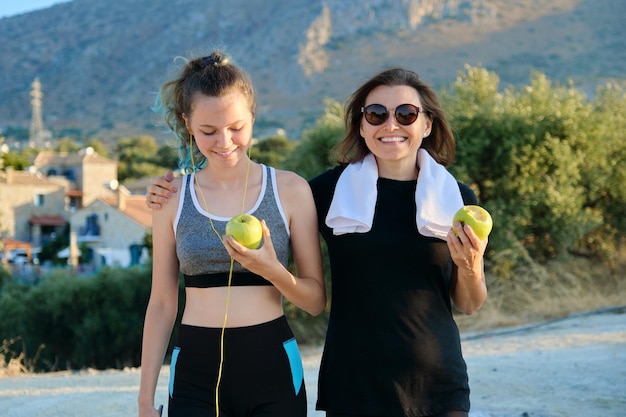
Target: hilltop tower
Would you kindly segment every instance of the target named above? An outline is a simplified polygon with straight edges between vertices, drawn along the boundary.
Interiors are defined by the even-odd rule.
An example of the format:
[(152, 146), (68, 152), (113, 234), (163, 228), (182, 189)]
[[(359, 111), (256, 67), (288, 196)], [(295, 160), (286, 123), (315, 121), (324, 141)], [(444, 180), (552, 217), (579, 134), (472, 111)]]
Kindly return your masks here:
[(43, 93), (42, 94), (41, 84), (38, 77), (36, 77), (31, 86), (31, 90), (30, 94), (31, 100), (30, 99), (32, 113), (29, 137), (30, 146), (40, 147), (40, 148), (44, 146), (46, 140), (50, 138), (50, 132), (44, 129), (42, 115)]

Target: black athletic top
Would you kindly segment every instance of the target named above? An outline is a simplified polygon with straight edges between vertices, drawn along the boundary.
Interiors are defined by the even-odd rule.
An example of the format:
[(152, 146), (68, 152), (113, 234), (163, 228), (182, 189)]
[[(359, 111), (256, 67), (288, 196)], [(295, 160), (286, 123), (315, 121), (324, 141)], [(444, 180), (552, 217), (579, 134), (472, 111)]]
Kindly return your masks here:
[[(319, 228), (328, 246), (332, 277), (331, 308), (326, 340), (319, 375), (317, 409), (343, 414), (367, 416), (410, 417), (424, 416), (453, 411), (469, 411), (469, 388), (465, 362), (462, 356), (459, 331), (453, 318), (450, 297), (450, 281), (453, 264), (445, 240), (419, 235), (415, 221), (416, 209), (415, 199), (416, 181), (398, 181), (380, 178), (378, 182), (378, 196), (372, 228), (369, 232), (335, 236), (324, 223), (342, 167), (336, 167), (310, 180), (318, 212)], [(476, 204), (477, 198), (468, 186), (458, 183), (466, 204)]]

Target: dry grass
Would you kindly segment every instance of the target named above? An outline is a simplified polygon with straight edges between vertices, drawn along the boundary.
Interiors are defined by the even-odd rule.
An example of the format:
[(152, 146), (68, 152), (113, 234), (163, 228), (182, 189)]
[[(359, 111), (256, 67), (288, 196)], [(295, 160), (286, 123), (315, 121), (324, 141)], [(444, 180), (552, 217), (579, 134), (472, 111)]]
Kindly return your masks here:
[(19, 357), (11, 358), (7, 363), (4, 355), (0, 354), (0, 378), (18, 376), (28, 372), (27, 368), (23, 365), (24, 355), (20, 353)]
[(0, 378), (5, 377), (17, 376), (28, 371), (24, 364), (24, 359), (23, 354), (16, 356), (13, 355), (10, 348), (18, 339), (5, 340), (0, 346)]
[(11, 348), (18, 342), (21, 341), (21, 337), (16, 337), (16, 338), (5, 340), (0, 345), (0, 378), (18, 376), (22, 374), (31, 373), (33, 372), (37, 361), (41, 352), (45, 345), (41, 344), (33, 359), (30, 359), (26, 357), (23, 351), (18, 354)]
[(457, 315), (456, 319), (462, 332), (486, 330), (501, 327), (516, 326), (539, 321), (565, 317), (574, 313), (593, 310), (626, 304), (626, 248), (622, 248), (616, 263), (617, 267), (613, 273), (608, 267), (597, 260), (578, 258), (555, 262), (543, 265), (527, 260), (526, 265), (517, 269), (515, 278), (505, 284), (496, 282), (495, 277), (488, 277), (489, 297), (480, 311), (472, 316)]

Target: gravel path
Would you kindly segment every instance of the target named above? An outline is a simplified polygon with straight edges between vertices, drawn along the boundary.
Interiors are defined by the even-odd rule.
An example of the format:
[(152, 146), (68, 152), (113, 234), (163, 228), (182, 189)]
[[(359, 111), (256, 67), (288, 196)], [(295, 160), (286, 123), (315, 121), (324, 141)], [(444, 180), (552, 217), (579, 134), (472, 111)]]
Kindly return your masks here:
[[(472, 409), (469, 417), (622, 417), (626, 415), (626, 309), (622, 307), (584, 314), (575, 315), (565, 319), (510, 329), (463, 335), (463, 348), (470, 378)], [(139, 380), (139, 369), (129, 369), (122, 371), (88, 371), (30, 375), (0, 379), (0, 417), (74, 417), (91, 416), (114, 417), (137, 415), (136, 399)], [(309, 397), (309, 417), (323, 417), (324, 413), (314, 411), (317, 375), (321, 348), (304, 348), (303, 353), (306, 384)], [(164, 366), (157, 393), (157, 401), (167, 401), (166, 387), (169, 369)]]

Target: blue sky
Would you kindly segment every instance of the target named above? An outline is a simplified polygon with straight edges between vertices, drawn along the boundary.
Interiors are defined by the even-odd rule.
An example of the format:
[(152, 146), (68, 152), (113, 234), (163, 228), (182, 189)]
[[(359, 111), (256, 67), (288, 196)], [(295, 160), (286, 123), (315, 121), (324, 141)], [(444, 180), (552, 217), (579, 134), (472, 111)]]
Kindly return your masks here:
[(0, 18), (28, 12), (52, 6), (56, 4), (65, 2), (69, 0), (4, 0), (0, 2)]

